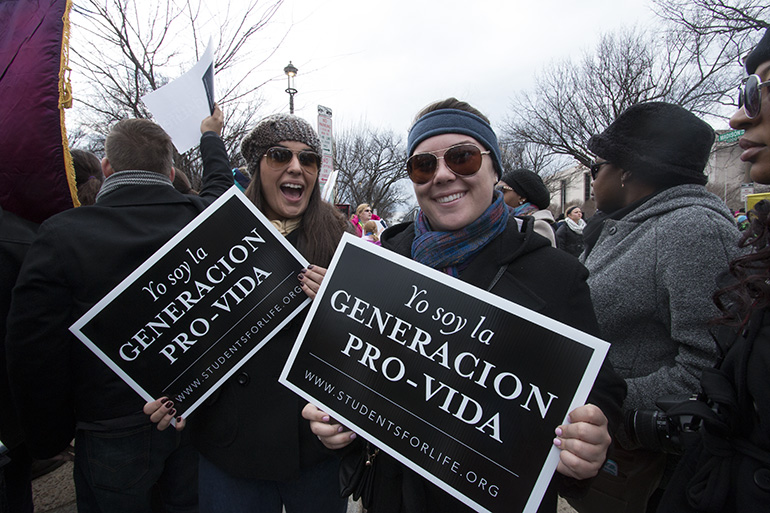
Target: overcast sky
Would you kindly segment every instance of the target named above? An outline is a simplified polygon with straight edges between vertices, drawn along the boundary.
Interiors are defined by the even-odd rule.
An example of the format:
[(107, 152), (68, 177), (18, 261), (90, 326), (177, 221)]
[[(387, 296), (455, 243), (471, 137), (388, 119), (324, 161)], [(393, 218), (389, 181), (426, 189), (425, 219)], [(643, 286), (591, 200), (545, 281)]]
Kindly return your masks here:
[(364, 122), (371, 126), (390, 129), (405, 134), (416, 112), (432, 101), (452, 96), (468, 101), (490, 117), (496, 127), (504, 121), (515, 93), (531, 87), (539, 70), (547, 63), (564, 59), (577, 59), (594, 45), (602, 32), (635, 25), (650, 26), (655, 19), (647, 0), (539, 0), (526, 2), (519, 0), (385, 0), (287, 0), (251, 51), (261, 51), (290, 27), (289, 35), (271, 59), (259, 69), (265, 78), (276, 78), (262, 88), (266, 113), (288, 112), (288, 97), (283, 69), (290, 60), (299, 70), (296, 80), (295, 113), (315, 122), (318, 104), (332, 108), (335, 129)]

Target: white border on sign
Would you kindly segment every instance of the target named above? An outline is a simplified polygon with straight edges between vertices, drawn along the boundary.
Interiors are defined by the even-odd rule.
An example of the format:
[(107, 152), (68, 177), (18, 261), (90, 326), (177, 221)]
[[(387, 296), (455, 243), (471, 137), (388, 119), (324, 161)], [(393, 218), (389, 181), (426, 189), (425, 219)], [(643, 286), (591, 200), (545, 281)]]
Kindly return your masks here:
[[(566, 411), (570, 412), (585, 403), (611, 344), (598, 338), (457, 279), (452, 279), (448, 275), (345, 232), (337, 249), (323, 281), (280, 376), (279, 382), (337, 419), (344, 417), (332, 408), (319, 396), (307, 393), (290, 383), (287, 379), (311, 322), (324, 297), (327, 286), (346, 245), (351, 244), (435, 281), (453, 288), (575, 341), (593, 349), (593, 353), (577, 388), (572, 402)], [(409, 468), (467, 505), (483, 512), (493, 513), (403, 456), (382, 440), (372, 435), (358, 423), (348, 420), (346, 426), (381, 448), (385, 448), (390, 455)], [(553, 445), (550, 450), (525, 507), (522, 513), (536, 513), (558, 464), (560, 450)], [(561, 423), (567, 424), (566, 415)]]
[[(86, 324), (156, 263), (213, 214), (220, 207), (234, 197), (245, 205), (255, 216), (305, 268), (309, 263), (286, 239), (276, 228), (237, 187), (233, 185), (179, 232), (159, 249), (71, 326), (70, 331), (90, 349), (144, 399), (149, 402), (158, 398), (153, 397), (122, 369), (80, 330)], [(285, 319), (279, 324), (235, 366), (214, 383), (206, 392), (185, 411), (185, 416), (189, 416), (194, 410), (230, 377), (277, 333), (304, 309), (311, 300), (307, 298)]]

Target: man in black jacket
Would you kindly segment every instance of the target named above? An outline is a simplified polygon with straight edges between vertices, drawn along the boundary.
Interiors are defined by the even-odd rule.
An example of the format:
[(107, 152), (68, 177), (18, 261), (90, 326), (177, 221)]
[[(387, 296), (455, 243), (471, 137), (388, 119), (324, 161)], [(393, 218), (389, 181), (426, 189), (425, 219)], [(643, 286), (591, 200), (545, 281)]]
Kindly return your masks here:
[(38, 236), (30, 248), (14, 291), (8, 325), (7, 347), (11, 388), (32, 455), (46, 459), (65, 449), (75, 435), (75, 480), (79, 512), (150, 512), (150, 490), (157, 483), (166, 506), (178, 512), (197, 511), (197, 453), (174, 429), (159, 433), (141, 411), (145, 401), (67, 330), (70, 326), (233, 184), (226, 151), (220, 137), (224, 117), (218, 108), (201, 123), (201, 154), (207, 168), (200, 196), (184, 195), (173, 189), (173, 146), (170, 138), (158, 125), (143, 119), (123, 120), (115, 125), (105, 141), (106, 158), (101, 162), (106, 179), (94, 205), (57, 214), (41, 225)]
[(18, 276), (24, 257), (35, 235), (37, 225), (0, 209), (0, 440), (9, 452), (4, 456), (0, 454), (0, 513), (19, 512), (24, 513), (33, 511), (31, 488), (31, 458), (23, 438), (17, 415), (12, 404), (7, 376), (5, 350), (6, 321), (11, 302), (11, 292)]

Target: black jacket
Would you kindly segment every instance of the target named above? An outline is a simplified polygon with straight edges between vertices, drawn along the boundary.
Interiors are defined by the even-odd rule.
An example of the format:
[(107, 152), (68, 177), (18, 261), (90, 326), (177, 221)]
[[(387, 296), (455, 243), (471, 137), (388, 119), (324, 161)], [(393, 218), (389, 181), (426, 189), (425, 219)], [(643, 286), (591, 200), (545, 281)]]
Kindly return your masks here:
[[(301, 417), (301, 411), (308, 402), (278, 382), (279, 377), (307, 314), (305, 309), (239, 369), (231, 378), (194, 412), (189, 421), (194, 444), (201, 454), (227, 473), (235, 477), (283, 481), (297, 478), (302, 470), (333, 456), (333, 452), (325, 448), (310, 430), (310, 423)], [(299, 229), (287, 235), (287, 240), (296, 247)]]
[[(725, 357), (718, 368), (704, 370), (701, 379), (703, 393), (709, 402), (704, 406), (703, 421), (696, 440), (686, 451), (666, 489), (657, 513), (695, 513), (706, 512), (735, 513), (768, 511), (770, 507), (770, 391), (767, 378), (770, 371), (770, 311), (765, 309), (754, 312), (747, 327), (738, 334), (723, 328), (719, 341)], [(697, 411), (692, 407), (700, 404), (689, 401), (679, 406), (685, 410)]]
[[(459, 279), (590, 334), (597, 335), (599, 331), (586, 281), (588, 272), (577, 260), (550, 246), (549, 241), (534, 232), (532, 218), (519, 219), (523, 224), (520, 232), (516, 218), (511, 217), (505, 231), (486, 246), (460, 275)], [(380, 453), (377, 460), (376, 474), (378, 482), (373, 506), (368, 510), (372, 513), (463, 512), (472, 511), (466, 506), (391, 458)], [(610, 430), (620, 422), (620, 407), (625, 395), (625, 383), (614, 372), (606, 360), (587, 401), (600, 407), (610, 422)], [(415, 236), (413, 223), (395, 225), (382, 234), (382, 246), (411, 258), (411, 246)], [(587, 484), (556, 474), (541, 504), (540, 512), (556, 512), (556, 489), (565, 496), (580, 494)], [(504, 268), (504, 272), (489, 290), (499, 271)]]
[(145, 401), (92, 352), (69, 332), (70, 326), (234, 183), (224, 144), (212, 131), (201, 138), (201, 154), (213, 172), (204, 173), (201, 196), (183, 195), (169, 185), (132, 185), (123, 187), (101, 197), (94, 205), (72, 209), (53, 216), (41, 225), (37, 238), (30, 248), (14, 291), (8, 323), (7, 350), (12, 392), (18, 406), (27, 440), (34, 457), (50, 458), (65, 448), (73, 438), (76, 421), (90, 422), (119, 418), (141, 413)]
[(23, 438), (17, 415), (12, 405), (11, 396), (7, 375), (5, 349), (6, 320), (10, 308), (11, 292), (16, 282), (23, 260), (34, 237), (38, 225), (21, 218), (9, 212), (5, 212), (0, 208), (0, 439), (10, 450), (20, 444)]
[(556, 230), (556, 235), (557, 247), (576, 257), (580, 256), (584, 249), (584, 241), (583, 234), (579, 234), (574, 231), (565, 222)]

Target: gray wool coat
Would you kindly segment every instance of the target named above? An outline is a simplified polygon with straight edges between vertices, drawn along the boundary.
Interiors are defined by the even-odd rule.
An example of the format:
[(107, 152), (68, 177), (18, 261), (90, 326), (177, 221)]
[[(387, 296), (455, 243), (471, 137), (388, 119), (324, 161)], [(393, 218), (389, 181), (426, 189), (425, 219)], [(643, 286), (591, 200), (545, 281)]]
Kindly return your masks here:
[(655, 408), (655, 399), (666, 394), (690, 394), (698, 391), (701, 370), (716, 363), (717, 350), (706, 323), (719, 313), (711, 300), (717, 277), (728, 268), (728, 263), (741, 253), (737, 245), (740, 235), (730, 212), (719, 198), (698, 185), (681, 185), (663, 191), (619, 220), (607, 219), (595, 245), (587, 256), (580, 257), (590, 272), (588, 283), (603, 338), (611, 343), (609, 358), (615, 369), (626, 381), (629, 390), (623, 410)]

